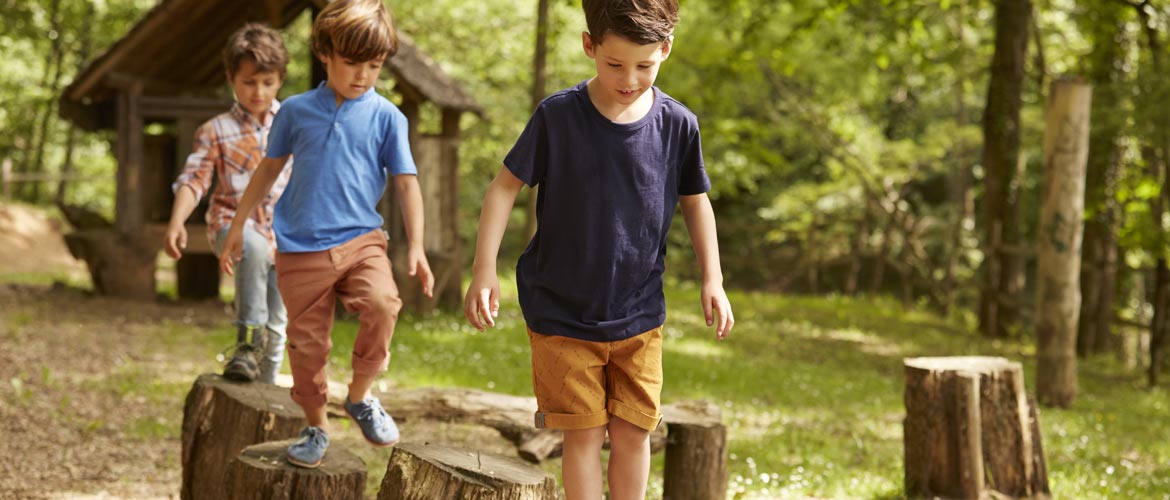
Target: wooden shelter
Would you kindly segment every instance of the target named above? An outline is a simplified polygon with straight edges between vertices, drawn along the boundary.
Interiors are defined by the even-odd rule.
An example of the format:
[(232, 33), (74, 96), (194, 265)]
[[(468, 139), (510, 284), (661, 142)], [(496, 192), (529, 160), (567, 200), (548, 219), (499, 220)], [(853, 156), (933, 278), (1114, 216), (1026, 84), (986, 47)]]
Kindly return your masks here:
[[(246, 22), (263, 22), (281, 30), (309, 9), (313, 18), (330, 0), (162, 0), (125, 35), (87, 66), (60, 96), (60, 114), (86, 130), (113, 130), (117, 164), (116, 216), (112, 226), (82, 228), (66, 237), (73, 255), (86, 260), (98, 293), (144, 298), (155, 297), (154, 266), (174, 199), (170, 187), (190, 152), (194, 131), (200, 123), (228, 109), (231, 101), (223, 98), (224, 79), (221, 52), (230, 34)], [(482, 113), (476, 101), (413, 44), (410, 38), (400, 33), (400, 51), (385, 64), (411, 126), (410, 141), (420, 173), (426, 216), (426, 247), (436, 279), (435, 298), (425, 301), (417, 283), (410, 283), (397, 264), (404, 261), (405, 236), (391, 184), (383, 201), (383, 212), (392, 238), (391, 252), (406, 307), (427, 312), (440, 302), (457, 306), (461, 301), (461, 254), (457, 226), (459, 121), (463, 112)], [(179, 294), (186, 297), (217, 296), (219, 276), (204, 234), (203, 209), (197, 209), (188, 223), (189, 247), (177, 266)], [(440, 135), (419, 134), (420, 106), (429, 101), (441, 111)], [(314, 85), (325, 77), (319, 62), (313, 59), (311, 80)]]

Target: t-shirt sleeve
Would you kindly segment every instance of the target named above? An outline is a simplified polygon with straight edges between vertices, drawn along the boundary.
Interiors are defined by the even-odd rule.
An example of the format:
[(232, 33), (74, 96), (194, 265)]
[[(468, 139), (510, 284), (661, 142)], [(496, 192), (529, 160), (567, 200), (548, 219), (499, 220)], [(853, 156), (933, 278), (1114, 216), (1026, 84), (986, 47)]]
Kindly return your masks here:
[(519, 179), (529, 186), (535, 186), (541, 183), (545, 174), (548, 160), (548, 136), (543, 105), (533, 115), (518, 139), (504, 159), (504, 165)]
[(387, 131), (380, 155), (382, 165), (390, 175), (418, 175), (417, 167), (413, 159), (409, 141), (409, 125), (405, 115), (400, 110), (393, 108), (391, 114), (390, 125)]
[(685, 142), (685, 149), (682, 156), (678, 195), (694, 195), (707, 192), (710, 188), (710, 181), (705, 171), (705, 166), (702, 154), (701, 141), (699, 130), (697, 124)]
[(295, 111), (287, 102), (274, 117), (267, 138), (268, 142), (265, 154), (266, 158), (280, 158), (292, 154), (292, 147), (293, 143), (292, 132), (292, 125), (295, 121), (293, 116)]

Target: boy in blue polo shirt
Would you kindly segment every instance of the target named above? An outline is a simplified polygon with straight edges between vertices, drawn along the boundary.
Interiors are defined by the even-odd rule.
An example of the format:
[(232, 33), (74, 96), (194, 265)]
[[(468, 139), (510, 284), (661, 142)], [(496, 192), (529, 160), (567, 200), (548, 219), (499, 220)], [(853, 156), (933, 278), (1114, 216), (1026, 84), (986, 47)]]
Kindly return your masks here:
[(713, 212), (706, 194), (710, 184), (704, 170), (697, 119), (689, 109), (653, 86), (660, 65), (670, 54), (678, 11), (677, 0), (583, 0), (588, 30), (582, 36), (584, 51), (596, 63), (596, 77), (546, 98), (539, 106), (485, 194), (471, 282), (465, 301), (465, 315), (474, 327), (493, 326), (498, 311), (499, 283), (495, 267), (499, 247), (515, 197), (523, 185), (540, 186), (537, 204), (538, 230), (516, 266), (520, 305), (529, 330), (537, 404), (536, 426), (564, 429), (562, 478), (567, 500), (602, 498), (600, 450), (608, 432), (611, 445), (608, 473), (610, 499), (643, 499), (650, 465), (649, 434), (660, 422), (662, 326), (666, 315), (662, 279), (668, 232), (676, 206), (681, 207), (703, 275), (701, 301), (708, 325), (715, 325), (718, 339), (728, 335), (735, 321), (723, 286)]
[[(388, 347), (402, 302), (392, 276), (385, 235), (377, 206), (390, 173), (393, 177), (408, 237), (408, 271), (420, 280), (425, 294), (430, 296), (434, 280), (423, 249), (423, 209), (416, 168), (409, 148), (407, 120), (400, 110), (373, 90), (383, 62), (397, 51), (397, 37), (389, 13), (380, 0), (335, 0), (322, 10), (312, 26), (312, 49), (325, 66), (328, 80), (314, 90), (287, 99), (271, 128), (266, 158), (257, 169), (241, 201), (236, 220), (251, 212), (275, 179), (286, 158), (294, 154), (298, 163), (276, 208), (274, 222), (278, 252), (275, 261), (279, 289), (288, 310), (287, 346), (293, 379), (292, 399), (302, 407), (309, 423), (287, 453), (289, 463), (308, 468), (318, 467), (328, 447), (326, 408), (326, 371), (335, 299), (359, 315), (360, 325), (352, 355), (353, 378), (344, 407), (373, 446), (390, 446), (399, 440), (394, 421), (368, 392), (377, 374), (388, 367)], [(220, 258), (221, 269), (230, 274), (240, 249), (241, 235), (233, 223)]]

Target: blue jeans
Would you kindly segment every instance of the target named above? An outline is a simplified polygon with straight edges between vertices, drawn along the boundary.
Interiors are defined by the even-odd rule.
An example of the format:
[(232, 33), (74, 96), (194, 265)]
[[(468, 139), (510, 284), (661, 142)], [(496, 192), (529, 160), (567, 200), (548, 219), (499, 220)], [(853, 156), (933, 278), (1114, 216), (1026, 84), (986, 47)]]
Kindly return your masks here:
[[(273, 374), (279, 371), (284, 352), (286, 340), (287, 312), (277, 287), (277, 274), (270, 256), (270, 246), (268, 241), (261, 233), (246, 225), (243, 232), (242, 260), (234, 266), (235, 286), (235, 301), (238, 315), (233, 325), (257, 328), (263, 327), (268, 330), (267, 348), (263, 354), (263, 363), (275, 368)], [(217, 233), (213, 245), (217, 256), (222, 253), (224, 240), (230, 227), (224, 227)]]

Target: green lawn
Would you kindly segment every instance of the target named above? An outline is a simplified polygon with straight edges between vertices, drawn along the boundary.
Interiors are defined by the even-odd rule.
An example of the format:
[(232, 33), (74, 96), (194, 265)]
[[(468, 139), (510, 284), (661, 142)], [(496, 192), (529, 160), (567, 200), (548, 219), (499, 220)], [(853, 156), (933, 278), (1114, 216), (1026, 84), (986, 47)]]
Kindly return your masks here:
[[(800, 297), (758, 293), (732, 293), (738, 323), (730, 339), (718, 342), (703, 320), (696, 286), (683, 283), (668, 286), (669, 313), (666, 328), (664, 402), (702, 398), (722, 405), (730, 436), (730, 498), (899, 498), (902, 484), (902, 358), (911, 356), (1000, 355), (1025, 363), (1029, 390), (1034, 390), (1030, 343), (988, 342), (976, 336), (969, 325), (919, 310), (907, 310), (893, 300), (869, 298)], [(1166, 390), (1145, 391), (1140, 374), (1103, 357), (1081, 363), (1081, 396), (1071, 410), (1041, 409), (1040, 417), (1051, 486), (1057, 498), (1170, 498), (1170, 433), (1163, 421), (1170, 406)], [(502, 277), (506, 288), (497, 329), (482, 333), (470, 328), (460, 314), (441, 314), (426, 320), (403, 318), (394, 337), (389, 381), (404, 387), (455, 385), (530, 396), (530, 369), (524, 324), (507, 277)], [(349, 353), (356, 329), (354, 321), (341, 321), (335, 329), (335, 353)], [(657, 456), (651, 497), (661, 496), (661, 456)], [(346, 365), (345, 356), (334, 356), (333, 367)]]

